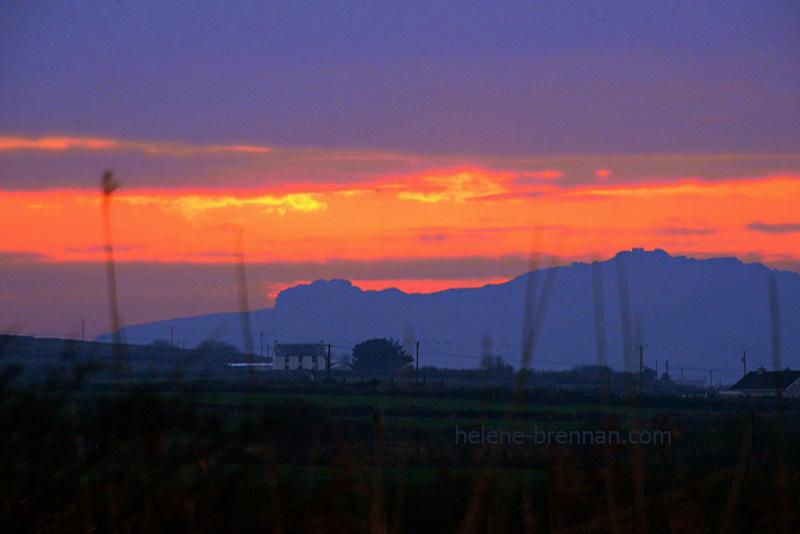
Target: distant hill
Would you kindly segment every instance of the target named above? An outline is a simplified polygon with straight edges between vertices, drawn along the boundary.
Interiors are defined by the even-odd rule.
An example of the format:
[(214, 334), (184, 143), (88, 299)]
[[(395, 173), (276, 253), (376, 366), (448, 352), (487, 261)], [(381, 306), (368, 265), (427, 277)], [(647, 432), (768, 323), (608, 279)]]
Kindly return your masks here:
[[(552, 291), (532, 363), (533, 368), (561, 368), (572, 365), (597, 363), (592, 263), (577, 263), (522, 275), (506, 283), (466, 289), (455, 289), (429, 294), (407, 294), (396, 289), (364, 291), (345, 280), (320, 280), (281, 291), (274, 308), (250, 312), (256, 353), (274, 342), (330, 342), (336, 355), (348, 353), (352, 345), (372, 337), (393, 337), (401, 341), (410, 336), (419, 340), (421, 365), (472, 367), (479, 365), (483, 335), (492, 336), (494, 352), (519, 367), (522, 335), (522, 320), (529, 275), (535, 279), (540, 296), (546, 279), (553, 277)], [(747, 350), (748, 368), (772, 367), (768, 280), (772, 275), (778, 281), (782, 366), (800, 367), (800, 273), (774, 271), (761, 264), (744, 264), (735, 257), (703, 260), (670, 256), (665, 250), (620, 252), (613, 258), (599, 263), (604, 304), (606, 346), (610, 366), (624, 368), (619, 274), (627, 278), (630, 307), (630, 345), (644, 343), (644, 364), (652, 369), (659, 360), (659, 374), (664, 371), (664, 362), (669, 359), (671, 375), (676, 378), (680, 368), (695, 369), (694, 376), (702, 376), (702, 369), (715, 368), (716, 378), (733, 383), (742, 373), (742, 351)], [(191, 348), (204, 339), (217, 339), (243, 347), (239, 313), (225, 313), (128, 326), (122, 332), (130, 343), (148, 343), (157, 339), (169, 339), (171, 326), (176, 344)], [(638, 351), (633, 362), (638, 367)]]

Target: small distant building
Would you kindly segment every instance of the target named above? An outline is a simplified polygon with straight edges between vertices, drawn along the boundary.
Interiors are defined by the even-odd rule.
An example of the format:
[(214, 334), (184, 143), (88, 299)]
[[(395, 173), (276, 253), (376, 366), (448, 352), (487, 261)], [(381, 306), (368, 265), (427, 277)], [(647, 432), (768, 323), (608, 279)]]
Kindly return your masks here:
[(323, 343), (307, 344), (280, 344), (276, 342), (274, 345), (273, 358), (275, 370), (326, 370), (327, 356), (326, 347)]
[(780, 371), (766, 371), (763, 367), (755, 371), (749, 372), (734, 385), (730, 389), (730, 393), (736, 393), (747, 396), (780, 396), (796, 398), (800, 396), (800, 371), (787, 369)]

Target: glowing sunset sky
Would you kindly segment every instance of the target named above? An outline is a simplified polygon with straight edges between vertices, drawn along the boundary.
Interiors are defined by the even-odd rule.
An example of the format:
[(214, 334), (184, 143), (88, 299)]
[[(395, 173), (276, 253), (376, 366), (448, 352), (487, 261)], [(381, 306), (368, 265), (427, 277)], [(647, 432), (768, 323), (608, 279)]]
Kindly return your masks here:
[(790, 3), (754, 5), (601, 3), (536, 6), (440, 3), (433, 7), (337, 3), (233, 7), (207, 1), (185, 6), (123, 3), (72, 6), (10, 2), (0, 7), (0, 285), (0, 328), (6, 331), (79, 336), (82, 317), (91, 336), (107, 331), (99, 184), (103, 170), (110, 167), (123, 186), (112, 195), (112, 230), (124, 320), (128, 324), (173, 317), (236, 310), (234, 234), (242, 231), (253, 308), (266, 307), (281, 288), (320, 278), (346, 278), (365, 289), (397, 288), (424, 292), (503, 281), (525, 272), (531, 250), (555, 263), (606, 258), (631, 247), (662, 248), (674, 255), (735, 257), (800, 272), (800, 68), (800, 8)]

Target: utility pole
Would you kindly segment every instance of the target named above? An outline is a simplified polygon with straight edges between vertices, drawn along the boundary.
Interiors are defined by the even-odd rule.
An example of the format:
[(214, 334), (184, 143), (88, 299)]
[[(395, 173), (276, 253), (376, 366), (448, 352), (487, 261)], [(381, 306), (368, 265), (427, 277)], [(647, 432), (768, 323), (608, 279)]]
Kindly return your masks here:
[(746, 376), (747, 372), (746, 367), (746, 351), (747, 350), (743, 351), (743, 355), (742, 359), (743, 365), (743, 376)]
[(263, 331), (261, 331), (260, 334), (260, 354), (263, 359), (264, 354), (263, 337)]
[(417, 386), (419, 383), (419, 348), (420, 342), (416, 340), (416, 380)]

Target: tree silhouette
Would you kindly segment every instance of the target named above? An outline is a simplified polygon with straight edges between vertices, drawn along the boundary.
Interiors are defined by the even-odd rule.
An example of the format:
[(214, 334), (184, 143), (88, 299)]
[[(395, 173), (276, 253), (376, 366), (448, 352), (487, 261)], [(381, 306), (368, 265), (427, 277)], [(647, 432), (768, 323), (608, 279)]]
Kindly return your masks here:
[(200, 365), (215, 369), (225, 369), (228, 363), (231, 363), (235, 357), (241, 354), (240, 350), (236, 346), (220, 341), (211, 339), (203, 341), (195, 348), (195, 352), (198, 356)]
[(500, 355), (485, 354), (481, 359), (480, 368), (484, 370), (499, 374), (513, 374), (514, 370), (512, 365), (506, 362)]
[(401, 344), (397, 341), (391, 338), (374, 338), (358, 344), (353, 349), (353, 360), (355, 369), (366, 370), (392, 370), (401, 368), (409, 364), (413, 361), (413, 357), (405, 352)]
[(211, 340), (206, 340), (199, 343), (195, 350), (199, 352), (206, 353), (219, 354), (232, 355), (239, 354), (240, 350), (235, 346), (218, 340), (210, 339)]

